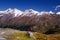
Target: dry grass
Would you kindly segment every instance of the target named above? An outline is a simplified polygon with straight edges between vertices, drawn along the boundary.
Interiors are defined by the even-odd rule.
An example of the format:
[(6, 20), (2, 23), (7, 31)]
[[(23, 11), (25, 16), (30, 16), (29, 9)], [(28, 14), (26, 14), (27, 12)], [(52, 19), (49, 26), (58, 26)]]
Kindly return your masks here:
[[(33, 33), (36, 39), (35, 40), (60, 40), (60, 34), (55, 34), (47, 35), (40, 33)], [(29, 37), (28, 37), (26, 32), (18, 32), (20, 33), (15, 33), (11, 35), (6, 36), (5, 38), (7, 38), (7, 40), (33, 40), (35, 39), (33, 39)]]
[[(60, 34), (51, 34), (51, 35), (42, 34), (42, 33), (36, 33), (36, 32), (33, 32), (33, 33), (36, 39), (34, 39), (27, 36), (27, 32), (26, 31), (19, 31), (20, 32), (14, 33), (14, 34), (7, 35), (3, 37), (6, 38), (7, 40), (60, 40)], [(4, 29), (4, 30), (10, 30), (8, 28), (7, 29)], [(3, 30), (3, 29), (2, 29)], [(14, 30), (14, 29), (13, 30)]]

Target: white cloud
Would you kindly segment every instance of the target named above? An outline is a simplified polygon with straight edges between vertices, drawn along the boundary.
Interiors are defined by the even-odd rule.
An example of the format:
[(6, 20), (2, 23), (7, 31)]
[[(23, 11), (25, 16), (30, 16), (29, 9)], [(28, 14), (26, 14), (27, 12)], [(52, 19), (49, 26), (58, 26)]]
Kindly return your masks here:
[(56, 6), (55, 10), (57, 10), (57, 8), (60, 8), (60, 5), (59, 5), (57, 6)]

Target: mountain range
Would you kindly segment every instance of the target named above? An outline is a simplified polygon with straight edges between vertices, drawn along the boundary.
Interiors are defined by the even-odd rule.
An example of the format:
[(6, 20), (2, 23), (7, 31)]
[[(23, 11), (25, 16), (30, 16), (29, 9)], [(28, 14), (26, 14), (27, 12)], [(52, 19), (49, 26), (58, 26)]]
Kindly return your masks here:
[[(0, 27), (6, 28), (6, 27), (9, 27), (9, 28), (16, 28), (16, 29), (20, 29), (21, 26), (35, 26), (33, 28), (35, 31), (38, 31), (38, 32), (46, 32), (47, 30), (49, 30), (49, 29), (55, 29), (57, 24), (57, 27), (60, 27), (59, 23), (60, 24), (60, 12), (55, 13), (55, 12), (49, 11), (50, 12), (42, 11), (40, 12), (32, 9), (28, 9), (24, 11), (21, 11), (21, 10), (16, 9), (16, 8), (12, 9), (11, 8), (8, 9), (3, 11), (0, 11)], [(24, 27), (23, 28), (24, 28)], [(26, 28), (26, 27), (25, 27)], [(45, 31), (44, 31), (45, 30)]]
[[(14, 8), (15, 9), (8, 8), (7, 10), (1, 11), (0, 12), (0, 16), (7, 15), (13, 15), (13, 17), (17, 17), (22, 15), (23, 16), (29, 16), (36, 15), (49, 14), (54, 14), (54, 12), (50, 11), (48, 12), (44, 11), (38, 12), (40, 11), (36, 11), (32, 9), (28, 9), (24, 11), (18, 10), (20, 9)], [(55, 13), (58, 14), (60, 14), (60, 12)]]

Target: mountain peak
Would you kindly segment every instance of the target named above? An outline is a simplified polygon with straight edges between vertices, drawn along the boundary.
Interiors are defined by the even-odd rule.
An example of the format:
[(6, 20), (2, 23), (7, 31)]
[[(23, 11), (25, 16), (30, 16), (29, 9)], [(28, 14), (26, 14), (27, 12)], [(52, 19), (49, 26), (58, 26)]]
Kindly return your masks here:
[(15, 18), (16, 17), (20, 16), (23, 12), (24, 11), (19, 10), (16, 8), (13, 9), (9, 8), (8, 9), (4, 11), (0, 11), (0, 13), (4, 13), (1, 15), (6, 14), (13, 14)]
[(24, 13), (25, 16), (28, 15), (26, 16), (30, 16), (34, 15), (39, 14), (39, 12), (32, 9), (27, 9), (29, 10), (25, 10)]
[(54, 14), (54, 12), (50, 11), (49, 12), (50, 14)]
[(11, 11), (13, 9), (9, 8), (6, 10), (4, 11)]
[[(0, 14), (3, 14), (1, 15), (6, 14), (13, 14), (14, 16), (15, 17), (22, 16), (20, 15), (25, 16), (29, 16), (38, 15), (49, 14), (54, 14), (54, 12), (50, 11), (49, 12), (43, 11), (40, 12), (32, 9), (28, 9), (24, 11), (24, 12), (16, 8), (12, 9), (13, 8), (8, 8), (8, 9), (4, 11), (0, 11)], [(60, 12), (57, 12), (57, 14), (60, 14)]]
[(15, 17), (18, 16), (22, 15), (23, 11), (19, 10), (16, 8), (15, 9), (14, 7), (13, 12), (15, 15)]

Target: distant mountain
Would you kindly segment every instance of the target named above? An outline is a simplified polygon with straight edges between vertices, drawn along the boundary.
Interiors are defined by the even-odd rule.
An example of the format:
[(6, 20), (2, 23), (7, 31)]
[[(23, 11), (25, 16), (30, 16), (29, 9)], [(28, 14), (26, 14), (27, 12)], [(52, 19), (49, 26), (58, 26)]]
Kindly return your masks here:
[[(57, 24), (59, 28), (60, 27), (59, 23), (60, 25), (60, 12), (55, 13), (51, 11), (47, 12), (46, 11), (42, 11), (40, 12), (32, 9), (28, 9), (24, 11), (22, 11), (18, 9), (15, 8), (13, 9), (10, 8), (4, 11), (0, 11), (0, 27), (5, 27), (16, 28), (20, 29), (21, 25), (22, 26), (35, 26), (33, 27), (34, 31), (42, 32), (46, 32), (47, 30), (56, 28), (55, 24), (56, 26)], [(23, 28), (24, 28), (25, 27), (23, 27)]]
[(15, 8), (13, 9), (10, 8), (4, 11), (0, 11), (0, 15), (7, 14), (11, 14), (15, 17), (16, 17), (20, 16), (23, 12)]
[(18, 9), (14, 8), (15, 9), (8, 8), (8, 9), (4, 11), (0, 11), (0, 16), (3, 16), (5, 14), (12, 14), (14, 16), (12, 17), (17, 17), (22, 15), (23, 16), (30, 16), (37, 15), (48, 14), (54, 14), (54, 12), (50, 11), (48, 12), (44, 11), (38, 12), (40, 11), (36, 11), (32, 9), (25, 10), (24, 12)]

